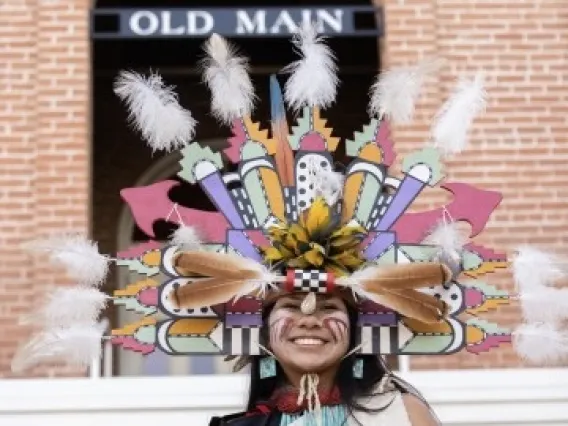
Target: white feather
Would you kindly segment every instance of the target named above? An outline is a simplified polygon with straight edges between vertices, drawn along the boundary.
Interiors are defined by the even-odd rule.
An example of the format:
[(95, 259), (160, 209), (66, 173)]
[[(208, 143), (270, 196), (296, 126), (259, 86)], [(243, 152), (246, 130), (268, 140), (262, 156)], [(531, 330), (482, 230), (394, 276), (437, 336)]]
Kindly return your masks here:
[(451, 154), (458, 153), (464, 150), (467, 144), (467, 139), (469, 130), (476, 116), (485, 110), (487, 99), (487, 94), (484, 87), (484, 80), (483, 75), (479, 72), (472, 81), (463, 80), (459, 82), (456, 88), (450, 97), (442, 107), (438, 113), (432, 130), (434, 142), (434, 146), (438, 148), (445, 154)]
[(427, 237), (424, 242), (439, 247), (442, 252), (449, 255), (459, 254), (463, 249), (463, 247), (466, 242), (466, 238), (460, 231), (456, 222), (447, 221), (444, 217)]
[(331, 105), (335, 100), (338, 85), (337, 68), (334, 55), (329, 47), (325, 44), (313, 25), (306, 24), (300, 28), (293, 38), (293, 42), (298, 48), (302, 56), (300, 60), (294, 62), (285, 67), (283, 71), (292, 73), (285, 85), (285, 98), (290, 106), (297, 111), (306, 106), (325, 108)]
[(162, 150), (169, 151), (181, 148), (194, 138), (196, 122), (189, 111), (185, 109), (179, 104), (177, 95), (171, 86), (165, 86), (161, 76), (156, 74), (146, 77), (134, 72), (122, 71), (115, 82), (114, 91), (121, 100), (126, 103), (129, 113), (129, 119), (154, 151)]
[(79, 235), (70, 235), (66, 236), (54, 237), (41, 240), (37, 240), (25, 245), (29, 250), (36, 251), (44, 251), (50, 253), (50, 260), (55, 263), (63, 265), (67, 270), (68, 275), (81, 285), (96, 286), (102, 284), (108, 274), (110, 259), (106, 256), (99, 253), (97, 243), (90, 241)]
[(513, 345), (516, 351), (522, 359), (535, 364), (544, 365), (554, 364), (567, 358), (568, 354), (568, 335), (549, 324), (522, 324), (513, 334)]
[(369, 115), (376, 115), (380, 118), (385, 116), (394, 123), (398, 124), (402, 124), (410, 122), (414, 114), (416, 101), (419, 99), (422, 88), (427, 77), (440, 69), (443, 61), (430, 59), (421, 62), (413, 66), (394, 68), (378, 75), (376, 80), (371, 89), (371, 97), (369, 105)]
[(535, 291), (541, 289), (542, 287), (552, 285), (566, 275), (568, 265), (557, 255), (545, 252), (537, 248), (525, 245), (518, 248), (517, 252), (512, 261), (512, 267), (515, 284), (519, 292)]
[(354, 297), (358, 296), (364, 299), (368, 299), (380, 303), (376, 294), (369, 292), (362, 288), (362, 284), (371, 279), (376, 279), (378, 266), (367, 266), (356, 271), (350, 275), (336, 279), (336, 284), (343, 287), (349, 288), (352, 292)]
[(545, 322), (558, 323), (563, 320), (568, 318), (568, 289), (564, 288), (560, 288), (542, 287), (544, 288), (535, 289), (526, 293), (522, 292), (519, 296), (524, 317), (527, 322)]
[(313, 197), (323, 197), (329, 206), (334, 206), (342, 196), (344, 184), (344, 177), (341, 173), (335, 172), (329, 168), (323, 168), (316, 160), (311, 160), (308, 167), (309, 171), (308, 180), (313, 193)]
[(230, 124), (235, 118), (250, 116), (254, 105), (255, 97), (253, 85), (248, 73), (248, 59), (237, 55), (235, 47), (231, 45), (223, 38), (217, 34), (213, 34), (206, 43), (204, 48), (207, 54), (203, 62), (203, 78), (212, 92), (212, 99), (211, 108), (215, 117), (224, 124)]
[(188, 226), (184, 225), (180, 225), (173, 233), (169, 241), (174, 245), (182, 246), (183, 249), (188, 250), (198, 250), (202, 245), (202, 241), (195, 228)]
[(23, 322), (28, 323), (41, 325), (44, 329), (64, 328), (72, 325), (87, 324), (92, 324), (97, 320), (101, 312), (105, 307), (109, 299), (107, 295), (94, 288), (76, 287), (71, 287), (67, 288), (59, 288), (48, 295), (46, 303), (38, 311), (31, 314), (26, 317)]
[(105, 328), (100, 322), (88, 325), (83, 324), (65, 328), (60, 328), (42, 332), (34, 336), (31, 341), (18, 349), (11, 363), (11, 368), (14, 373), (19, 373), (45, 362), (56, 362), (75, 367), (86, 367), (96, 358), (100, 355), (102, 338)]

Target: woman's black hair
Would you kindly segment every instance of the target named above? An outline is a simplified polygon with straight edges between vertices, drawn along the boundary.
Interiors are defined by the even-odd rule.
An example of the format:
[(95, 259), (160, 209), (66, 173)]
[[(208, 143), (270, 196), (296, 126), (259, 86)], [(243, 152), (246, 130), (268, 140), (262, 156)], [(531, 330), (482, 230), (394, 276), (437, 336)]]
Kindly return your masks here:
[[(357, 403), (358, 398), (373, 395), (373, 390), (385, 374), (389, 373), (386, 366), (377, 355), (352, 355), (342, 360), (337, 373), (335, 381), (339, 389), (343, 402), (349, 410), (374, 411)], [(257, 404), (268, 401), (276, 389), (287, 382), (284, 373), (277, 363), (275, 377), (260, 379), (260, 361), (262, 357), (256, 356), (251, 359), (250, 370), (250, 386), (247, 410), (253, 410)], [(353, 363), (356, 358), (363, 359), (363, 374), (361, 378), (353, 378)], [(348, 305), (348, 312), (351, 331), (355, 330), (357, 323), (358, 312)], [(349, 351), (353, 349), (356, 345), (355, 333), (350, 333)], [(264, 341), (267, 341), (268, 330), (265, 326), (262, 331)], [(264, 312), (264, 324), (272, 307), (268, 307)]]

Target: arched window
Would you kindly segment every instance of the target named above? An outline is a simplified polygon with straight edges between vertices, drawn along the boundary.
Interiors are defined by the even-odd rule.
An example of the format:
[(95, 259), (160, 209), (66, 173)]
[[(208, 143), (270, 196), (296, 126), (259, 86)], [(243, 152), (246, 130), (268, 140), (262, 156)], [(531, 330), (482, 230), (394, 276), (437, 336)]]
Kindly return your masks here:
[[(146, 185), (165, 179), (174, 178), (179, 170), (176, 154), (153, 153), (127, 124), (127, 113), (112, 91), (113, 80), (121, 69), (131, 69), (146, 73), (151, 69), (159, 71), (167, 83), (176, 86), (181, 104), (188, 108), (199, 123), (196, 139), (218, 151), (226, 147), (226, 138), (230, 136), (230, 129), (219, 125), (210, 114), (210, 95), (198, 72), (198, 62), (202, 55), (203, 38), (174, 39), (120, 39), (94, 40), (92, 52), (93, 94), (93, 196), (92, 217), (93, 235), (105, 252), (112, 253), (127, 248), (131, 242), (148, 239), (135, 225), (128, 208), (120, 197), (120, 189)], [(368, 121), (367, 113), (368, 91), (380, 66), (378, 40), (373, 37), (329, 37), (328, 42), (338, 58), (341, 83), (336, 105), (323, 112), (337, 136), (348, 139)], [(259, 101), (252, 117), (267, 129), (269, 116), (268, 76), (297, 58), (288, 38), (269, 38), (247, 37), (232, 40), (250, 60), (252, 78)], [(117, 375), (164, 375), (227, 372), (220, 357), (169, 357), (159, 354), (151, 355), (146, 358), (120, 350), (114, 350), (113, 372)], [(194, 9), (201, 7), (254, 7), (266, 6), (266, 1), (254, 0), (233, 1), (211, 0), (205, 2), (170, 0), (98, 0), (95, 7), (104, 9), (185, 7)], [(185, 184), (171, 197), (180, 197), (180, 201), (190, 207), (205, 209), (213, 208), (199, 187)], [(347, 2), (334, 0), (291, 1), (270, 2), (270, 7), (328, 6), (343, 5)], [(125, 285), (129, 279), (118, 269), (108, 284), (110, 291)], [(113, 324), (123, 324), (127, 318), (122, 310), (112, 309), (107, 313)], [(167, 223), (156, 223), (154, 230), (157, 235), (166, 235), (174, 229)], [(358, 5), (370, 6), (369, 0), (349, 1), (349, 6)]]

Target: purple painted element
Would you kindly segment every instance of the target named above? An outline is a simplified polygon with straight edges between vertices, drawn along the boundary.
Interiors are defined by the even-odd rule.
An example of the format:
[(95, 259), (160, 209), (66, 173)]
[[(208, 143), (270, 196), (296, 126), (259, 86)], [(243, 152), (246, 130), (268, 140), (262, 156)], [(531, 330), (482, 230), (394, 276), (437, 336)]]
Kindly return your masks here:
[[(483, 190), (464, 183), (447, 183), (440, 186), (454, 194), (454, 199), (444, 207), (455, 221), (467, 221), (472, 227), (470, 238), (477, 236), (485, 227), (492, 213), (502, 200), (502, 196), (499, 192)], [(396, 224), (393, 228), (397, 235), (397, 241), (402, 244), (411, 244), (420, 243), (429, 231), (443, 218), (444, 208), (417, 213), (406, 213)]]
[(503, 335), (486, 335), (486, 338), (482, 342), (475, 344), (467, 345), (466, 350), (471, 353), (478, 354), (483, 352), (487, 352), (491, 349), (499, 346), (504, 343), (512, 343), (512, 338), (510, 334), (505, 334)]
[(166, 376), (170, 375), (169, 368), (169, 363), (171, 356), (161, 351), (157, 351), (151, 354), (150, 354), (144, 358), (143, 363), (143, 369), (144, 375), (153, 376)]
[[(136, 223), (143, 232), (151, 237), (155, 237), (153, 227), (155, 222), (166, 219), (172, 210), (174, 203), (168, 196), (169, 191), (173, 188), (180, 185), (178, 181), (166, 180), (147, 186), (122, 189), (120, 193), (122, 198), (129, 206)], [(190, 225), (199, 224), (199, 229), (204, 241), (215, 243), (224, 243), (228, 223), (222, 214), (218, 212), (203, 211), (181, 206), (177, 206), (183, 223)], [(175, 223), (179, 222), (176, 214), (170, 216), (170, 221)], [(135, 252), (126, 251), (120, 253), (125, 257)]]
[(377, 259), (388, 247), (395, 243), (395, 234), (390, 232), (385, 232), (383, 233), (378, 233), (374, 241), (368, 246), (364, 250), (363, 254), (366, 259), (370, 261)]
[(388, 313), (364, 314), (359, 314), (358, 319), (358, 326), (395, 326), (398, 324), (397, 315), (393, 312)]
[(262, 314), (226, 314), (224, 324), (229, 328), (236, 327), (262, 327)]
[(484, 303), (485, 299), (485, 294), (478, 289), (472, 288), (465, 288), (465, 304), (467, 308), (472, 308), (480, 306)]
[(382, 163), (389, 166), (393, 163), (396, 157), (394, 150), (394, 145), (392, 140), (390, 137), (391, 133), (390, 128), (390, 123), (386, 119), (382, 119), (384, 120), (379, 124), (379, 128), (376, 134), (375, 143), (380, 147), (383, 156)]
[(219, 172), (216, 172), (199, 181), (200, 184), (210, 199), (216, 206), (219, 211), (223, 213), (233, 228), (237, 228), (241, 229), (244, 228), (244, 224), (234, 204), (229, 192), (226, 187)]
[(326, 143), (324, 138), (317, 132), (312, 131), (301, 138), (300, 143), (300, 150), (309, 151), (326, 151)]
[(137, 299), (140, 304), (147, 306), (158, 306), (158, 288), (152, 287), (144, 289), (137, 294)]
[(238, 252), (242, 255), (249, 258), (257, 261), (262, 263), (262, 258), (259, 252), (251, 242), (245, 235), (244, 230), (229, 230), (227, 234), (227, 244)]
[(376, 230), (381, 231), (389, 230), (393, 225), (403, 214), (423, 188), (427, 184), (407, 174), (401, 183), (399, 188), (395, 194), (392, 201), (388, 207), (385, 213), (377, 225)]

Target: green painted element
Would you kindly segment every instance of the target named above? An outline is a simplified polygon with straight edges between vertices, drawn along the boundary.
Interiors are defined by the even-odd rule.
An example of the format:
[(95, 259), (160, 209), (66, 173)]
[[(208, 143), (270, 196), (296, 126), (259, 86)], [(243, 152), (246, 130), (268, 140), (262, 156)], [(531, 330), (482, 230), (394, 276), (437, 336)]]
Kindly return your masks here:
[(131, 296), (129, 297), (120, 297), (113, 300), (113, 305), (122, 305), (127, 311), (131, 311), (142, 314), (146, 316), (156, 313), (157, 308), (153, 306), (145, 306), (140, 304), (135, 296)]
[(396, 263), (396, 247), (391, 247), (378, 259), (374, 262), (375, 264), (380, 265), (391, 265)]
[(312, 116), (310, 107), (304, 107), (300, 116), (297, 121), (297, 125), (293, 126), (288, 139), (290, 145), (293, 150), (297, 150), (299, 147), (301, 138), (312, 130)]
[(149, 276), (153, 276), (159, 273), (159, 267), (150, 267), (144, 264), (138, 259), (131, 259), (127, 260), (119, 259), (116, 263), (120, 266), (124, 266), (128, 267), (129, 271), (135, 272), (144, 275)]
[(501, 297), (508, 297), (509, 293), (504, 290), (500, 290), (493, 286), (482, 281), (476, 280), (472, 280), (461, 283), (461, 284), (468, 288), (472, 288), (481, 290), (486, 296)]
[(417, 165), (424, 164), (430, 168), (431, 175), (427, 185), (434, 186), (443, 179), (443, 166), (440, 153), (436, 148), (430, 147), (426, 147), (421, 150), (411, 153), (404, 158), (402, 165), (402, 169), (404, 173), (409, 173), (412, 168)]
[(444, 353), (445, 348), (449, 347), (455, 336), (448, 335), (432, 336), (418, 335), (413, 337), (407, 345), (398, 352), (401, 354), (433, 354)]
[(268, 208), (268, 204), (260, 177), (259, 170), (248, 172), (243, 181), (243, 185), (246, 190), (259, 224), (263, 224), (270, 213)]
[(380, 190), (382, 185), (375, 177), (367, 173), (366, 172), (365, 178), (356, 209), (356, 217), (360, 223), (367, 223), (373, 209), (376, 197)]
[(241, 155), (242, 161), (248, 160), (265, 157), (268, 155), (265, 148), (261, 143), (253, 141), (247, 141), (242, 148)]
[(376, 135), (377, 129), (380, 122), (376, 119), (372, 119), (369, 124), (363, 126), (362, 132), (355, 132), (353, 140), (347, 139), (346, 142), (346, 152), (347, 156), (352, 157), (357, 157), (360, 150), (366, 145), (374, 142)]
[(261, 358), (260, 363), (260, 370), (259, 374), (261, 379), (270, 378), (276, 376), (276, 360), (271, 356), (267, 357)]
[(138, 341), (142, 343), (152, 344), (156, 344), (156, 335), (157, 331), (155, 325), (149, 325), (140, 327), (134, 334), (133, 337)]
[(478, 328), (482, 330), (491, 335), (505, 335), (510, 334), (510, 330), (506, 328), (502, 327), (497, 324), (489, 322), (479, 318), (472, 318), (466, 321), (468, 326), (473, 326)]
[(182, 354), (219, 354), (221, 351), (209, 338), (200, 336), (169, 336), (167, 339), (171, 349), (175, 352)]
[(475, 253), (470, 251), (464, 250), (463, 254), (462, 255), (462, 262), (464, 270), (467, 271), (474, 270), (480, 267), (483, 262), (483, 260), (479, 255)]
[(408, 255), (412, 260), (417, 262), (422, 261), (430, 261), (434, 256), (434, 255), (438, 249), (432, 246), (408, 245), (399, 245), (399, 249)]
[(194, 173), (194, 169), (195, 165), (202, 161), (208, 161), (214, 164), (218, 170), (223, 170), (223, 163), (221, 154), (217, 152), (215, 153), (208, 147), (203, 147), (197, 142), (192, 142), (192, 143), (180, 151), (182, 158), (179, 162), (182, 170), (177, 174), (182, 178), (190, 183), (194, 184), (196, 181)]

